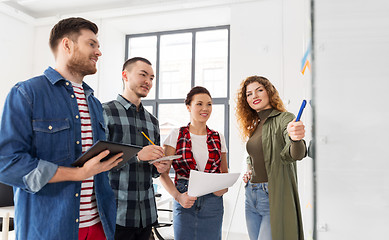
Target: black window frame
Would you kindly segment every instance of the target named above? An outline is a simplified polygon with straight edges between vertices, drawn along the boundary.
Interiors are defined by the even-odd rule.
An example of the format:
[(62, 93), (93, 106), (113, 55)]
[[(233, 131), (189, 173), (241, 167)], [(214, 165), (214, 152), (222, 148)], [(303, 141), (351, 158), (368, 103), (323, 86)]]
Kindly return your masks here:
[[(214, 30), (226, 29), (228, 31), (227, 64), (227, 93), (225, 98), (212, 98), (213, 104), (220, 105), (224, 105), (225, 112), (224, 115), (224, 134), (226, 142), (227, 147), (229, 150), (229, 124), (230, 106), (229, 102), (230, 98), (230, 25), (220, 25), (222, 26), (217, 26), (197, 28), (186, 29), (166, 31), (155, 32), (135, 34), (127, 34), (125, 37), (125, 62), (129, 56), (129, 38), (157, 36), (157, 43), (156, 64), (155, 68), (156, 74), (154, 85), (155, 91), (155, 99), (142, 99), (142, 104), (145, 106), (153, 106), (153, 115), (158, 118), (159, 104), (184, 104), (184, 98), (159, 99), (159, 87), (160, 47), (160, 41), (162, 35), (166, 35), (184, 33), (192, 33), (192, 52), (191, 75), (191, 88), (195, 86), (195, 81), (196, 47), (196, 33), (198, 32)], [(227, 155), (227, 160), (229, 163), (228, 153)]]

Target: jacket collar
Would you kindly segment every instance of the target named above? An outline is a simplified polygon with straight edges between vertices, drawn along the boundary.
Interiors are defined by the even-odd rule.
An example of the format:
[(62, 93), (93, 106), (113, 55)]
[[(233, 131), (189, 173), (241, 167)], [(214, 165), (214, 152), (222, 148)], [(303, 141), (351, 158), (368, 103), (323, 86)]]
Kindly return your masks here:
[(62, 80), (66, 80), (62, 75), (51, 67), (48, 67), (44, 72), (44, 74), (50, 82), (54, 85), (58, 82)]
[(282, 113), (278, 110), (274, 109), (273, 110), (268, 117), (268, 118), (277, 116), (281, 114)]
[[(44, 74), (51, 84), (54, 85), (59, 82), (62, 81), (66, 82), (70, 82), (70, 81), (65, 79), (61, 74), (51, 67), (48, 67), (44, 72)], [(88, 95), (93, 93), (94, 92), (92, 88), (87, 84), (83, 81), (82, 85), (84, 89), (85, 94), (88, 96)]]

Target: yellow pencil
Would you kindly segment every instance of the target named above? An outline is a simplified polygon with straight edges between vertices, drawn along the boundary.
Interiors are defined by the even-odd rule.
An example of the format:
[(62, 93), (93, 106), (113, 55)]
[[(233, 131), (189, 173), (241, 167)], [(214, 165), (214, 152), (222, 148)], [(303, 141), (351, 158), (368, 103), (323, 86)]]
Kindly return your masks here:
[(148, 141), (154, 145), (155, 145), (143, 131), (141, 132)]

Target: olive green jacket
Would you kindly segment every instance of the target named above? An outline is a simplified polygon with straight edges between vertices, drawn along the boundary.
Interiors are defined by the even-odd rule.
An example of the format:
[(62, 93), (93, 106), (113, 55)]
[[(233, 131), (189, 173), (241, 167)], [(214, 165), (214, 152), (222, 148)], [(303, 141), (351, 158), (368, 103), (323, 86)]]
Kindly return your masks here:
[(273, 110), (265, 122), (262, 129), (262, 140), (265, 165), (268, 177), (269, 200), (270, 208), (270, 219), (271, 223), (272, 239), (277, 240), (304, 240), (303, 228), (300, 205), (297, 186), (296, 160), (302, 159), (292, 159), (290, 152), (291, 141), (288, 135), (287, 128), (288, 123), (292, 121), (295, 117), (292, 113)]

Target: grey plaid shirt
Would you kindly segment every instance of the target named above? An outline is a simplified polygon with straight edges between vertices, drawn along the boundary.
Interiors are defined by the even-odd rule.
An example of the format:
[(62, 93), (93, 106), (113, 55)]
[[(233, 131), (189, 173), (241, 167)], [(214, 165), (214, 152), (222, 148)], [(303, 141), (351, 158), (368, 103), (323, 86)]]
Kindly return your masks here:
[[(154, 166), (144, 162), (138, 162), (135, 156), (130, 161), (117, 171), (112, 170), (109, 174), (110, 182), (116, 198), (117, 210), (117, 217), (116, 224), (127, 227), (147, 227), (157, 221), (157, 213), (154, 194), (152, 177), (158, 177), (159, 174)], [(160, 133), (158, 120), (144, 108), (141, 104), (137, 112), (136, 106), (120, 95), (118, 95), (117, 99), (103, 104), (104, 114), (104, 118), (106, 125), (107, 140), (115, 142), (142, 146), (146, 146), (150, 144), (146, 138), (141, 133), (142, 130), (156, 145), (160, 145)]]

